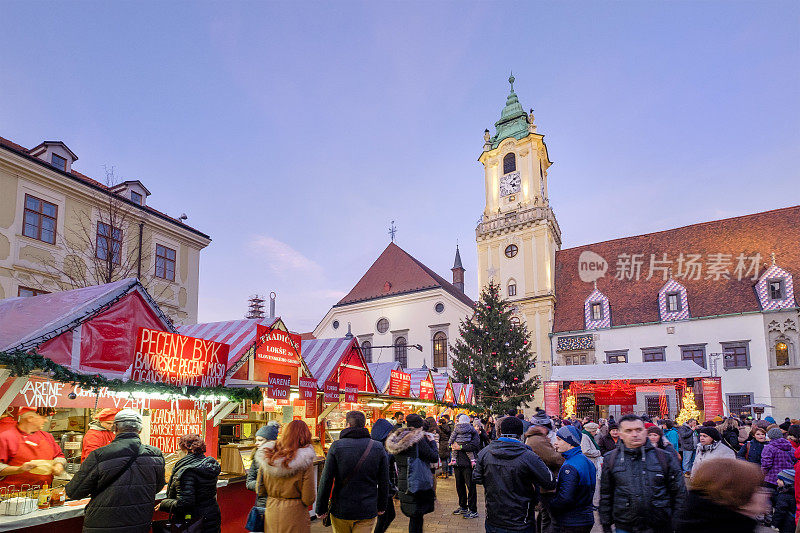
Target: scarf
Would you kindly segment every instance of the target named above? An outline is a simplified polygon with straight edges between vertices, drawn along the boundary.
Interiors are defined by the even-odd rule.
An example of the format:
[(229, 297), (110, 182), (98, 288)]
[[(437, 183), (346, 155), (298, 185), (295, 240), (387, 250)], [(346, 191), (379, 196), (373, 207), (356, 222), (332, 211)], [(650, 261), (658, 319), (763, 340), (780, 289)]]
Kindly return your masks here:
[(722, 441), (714, 441), (712, 444), (708, 445), (700, 445), (700, 451), (704, 453), (708, 453), (716, 449), (716, 448), (720, 443)]
[(584, 429), (584, 430), (581, 431), (581, 433), (586, 435), (589, 437), (595, 448), (599, 450), (599, 447), (597, 443), (594, 438), (594, 437), (591, 433)]

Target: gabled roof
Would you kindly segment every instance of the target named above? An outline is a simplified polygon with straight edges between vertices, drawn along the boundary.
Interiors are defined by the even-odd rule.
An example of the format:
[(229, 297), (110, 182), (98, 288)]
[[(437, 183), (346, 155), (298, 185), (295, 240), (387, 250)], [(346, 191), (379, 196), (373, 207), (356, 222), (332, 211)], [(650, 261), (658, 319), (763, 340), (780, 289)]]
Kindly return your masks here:
[(183, 335), (226, 344), (230, 345), (228, 360), (228, 368), (232, 367), (239, 360), (253, 347), (257, 337), (257, 325), (272, 326), (282, 319), (277, 318), (251, 319), (246, 319), (195, 324), (178, 327), (178, 332)]
[(338, 307), (354, 303), (426, 290), (441, 288), (466, 305), (473, 306), (474, 302), (454, 286), (392, 242), (386, 248), (348, 294), (333, 307)]
[(423, 379), (433, 381), (431, 369), (425, 367), (417, 369), (402, 369), (411, 376), (410, 380), (411, 382), (410, 386), (412, 395), (418, 398), (420, 393), (420, 383)]
[[(348, 354), (353, 347), (358, 348), (358, 341), (354, 336), (328, 339), (314, 339), (305, 341), (301, 344), (302, 356), (312, 375), (317, 380), (318, 388), (323, 389), (324, 383), (328, 381), (342, 362), (344, 356)], [(378, 390), (367, 363), (363, 359), (360, 348), (353, 351), (358, 355), (366, 371), (368, 383)]]
[(385, 393), (390, 383), (391, 373), (392, 370), (398, 370), (402, 371), (402, 367), (399, 361), (390, 361), (392, 362), (374, 363), (368, 363), (368, 367), (379, 392)]
[[(649, 279), (651, 253), (657, 262), (666, 253), (676, 280), (685, 286), (692, 318), (749, 312), (759, 312), (761, 308), (754, 287), (758, 278), (771, 265), (771, 254), (775, 252), (776, 264), (797, 278), (800, 274), (800, 205), (759, 213), (691, 225), (664, 231), (612, 240), (563, 250), (556, 252), (555, 283), (556, 302), (553, 332), (584, 331), (584, 302), (593, 289), (592, 283), (581, 281), (579, 274), (579, 258), (585, 250), (599, 255), (608, 263), (608, 272), (596, 281), (597, 287), (608, 299), (611, 310), (612, 326), (660, 322), (658, 294), (665, 282), (664, 271), (658, 271)], [(616, 279), (619, 254), (642, 254), (641, 279)], [(702, 271), (698, 280), (679, 276), (677, 260), (680, 254), (701, 254)], [(752, 272), (738, 280), (735, 270), (740, 253), (749, 258), (760, 254), (759, 270), (755, 278)], [(719, 253), (730, 257), (729, 278), (709, 276), (706, 267)]]

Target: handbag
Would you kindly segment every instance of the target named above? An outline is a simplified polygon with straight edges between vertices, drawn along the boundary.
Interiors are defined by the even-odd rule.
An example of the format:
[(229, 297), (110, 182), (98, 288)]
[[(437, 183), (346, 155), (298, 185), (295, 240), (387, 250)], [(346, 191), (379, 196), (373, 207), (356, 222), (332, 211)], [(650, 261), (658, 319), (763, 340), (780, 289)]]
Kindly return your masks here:
[(265, 508), (263, 507), (253, 506), (250, 511), (248, 515), (247, 520), (245, 527), (248, 531), (255, 532), (264, 532), (264, 518)]
[[(341, 488), (344, 488), (359, 470), (373, 446), (375, 441), (371, 439), (355, 467), (354, 469), (342, 483)], [(328, 527), (331, 525), (331, 512), (330, 514), (332, 503), (332, 491), (328, 501), (328, 511), (322, 521), (323, 526)]]
[(433, 476), (429, 464), (419, 458), (419, 443), (417, 443), (417, 450), (416, 457), (409, 458), (407, 472), (407, 487), (406, 494), (414, 493), (433, 489)]
[(172, 515), (171, 514), (169, 520), (164, 520), (154, 521), (152, 524), (152, 533), (201, 533), (203, 524), (203, 518), (192, 519), (191, 517), (180, 520)]

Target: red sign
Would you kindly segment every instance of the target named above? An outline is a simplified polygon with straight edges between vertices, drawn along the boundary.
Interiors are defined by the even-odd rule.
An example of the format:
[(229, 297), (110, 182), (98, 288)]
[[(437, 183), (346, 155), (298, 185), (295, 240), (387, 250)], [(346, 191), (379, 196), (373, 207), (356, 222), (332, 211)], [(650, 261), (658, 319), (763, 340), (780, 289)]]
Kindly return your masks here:
[(443, 401), (449, 403), (454, 403), (455, 400), (453, 390), (449, 383), (446, 387), (443, 397)]
[(313, 400), (306, 400), (305, 404), (306, 406), (306, 418), (315, 418), (317, 415), (317, 400), (316, 398)]
[(410, 381), (411, 377), (410, 374), (397, 370), (391, 370), (391, 373), (388, 394), (393, 396), (408, 397), (410, 396)]
[(635, 389), (626, 382), (624, 384), (619, 382), (612, 382), (611, 384), (605, 385), (600, 385), (595, 388), (594, 395), (594, 400), (596, 405), (635, 405), (637, 402)]
[(420, 391), (419, 398), (425, 400), (435, 400), (435, 391), (433, 382), (424, 380), (420, 381)]
[(358, 387), (355, 385), (349, 383), (345, 385), (345, 402), (356, 403), (358, 402)]
[(162, 383), (178, 386), (193, 386), (210, 387), (223, 385), (227, 366), (229, 345), (141, 327), (140, 326), (136, 343), (131, 380), (139, 382)]
[(339, 386), (338, 382), (332, 381), (326, 381), (324, 384), (324, 401), (327, 403), (335, 403), (339, 401)]
[(561, 413), (560, 408), (560, 402), (559, 383), (555, 381), (546, 381), (544, 384), (544, 409), (548, 416), (560, 416)]
[(291, 383), (291, 376), (281, 374), (269, 373), (268, 380), (267, 397), (279, 400), (288, 400)]
[(257, 324), (257, 337), (259, 344), (256, 349), (255, 356), (255, 361), (259, 361), (287, 365), (300, 366), (301, 340), (301, 336), (276, 329), (271, 330), (266, 326)]
[(316, 396), (317, 388), (317, 382), (315, 379), (307, 377), (299, 377), (299, 382), (300, 400), (315, 400)]
[(702, 378), (703, 401), (704, 407), (704, 416), (707, 421), (717, 416), (724, 416), (721, 388), (721, 377), (713, 377), (711, 378)]
[(205, 417), (203, 411), (177, 409), (173, 410), (165, 409), (151, 409), (149, 444), (158, 448), (165, 454), (179, 451), (178, 440), (181, 436), (188, 434), (196, 434), (202, 436), (205, 423)]

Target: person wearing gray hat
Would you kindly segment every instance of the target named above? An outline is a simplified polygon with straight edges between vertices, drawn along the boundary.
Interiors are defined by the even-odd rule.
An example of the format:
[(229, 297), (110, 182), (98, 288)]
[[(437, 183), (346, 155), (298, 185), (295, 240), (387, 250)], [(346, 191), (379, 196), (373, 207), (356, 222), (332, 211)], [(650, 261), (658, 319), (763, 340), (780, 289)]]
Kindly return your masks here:
[(86, 504), (83, 533), (103, 533), (112, 530), (116, 533), (146, 533), (150, 530), (155, 504), (155, 496), (165, 485), (165, 462), (161, 449), (141, 443), (139, 435), (142, 429), (143, 418), (136, 410), (124, 409), (115, 415), (113, 427), (116, 435), (112, 442), (91, 452), (66, 487), (66, 495), (73, 500), (91, 497), (90, 503)]
[[(257, 484), (258, 472), (261, 465), (260, 458), (263, 454), (257, 454), (259, 448), (268, 442), (277, 440), (280, 427), (278, 421), (272, 420), (265, 425), (259, 428), (255, 436), (255, 441), (256, 447), (251, 455), (251, 463), (246, 475), (246, 488), (257, 493)], [(267, 495), (257, 497), (255, 505), (257, 507), (264, 508), (266, 504)]]

